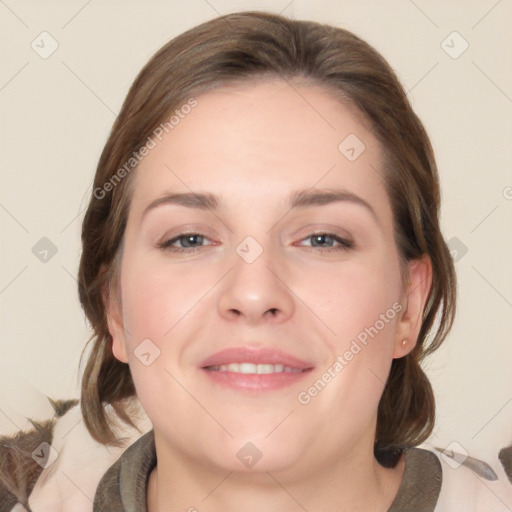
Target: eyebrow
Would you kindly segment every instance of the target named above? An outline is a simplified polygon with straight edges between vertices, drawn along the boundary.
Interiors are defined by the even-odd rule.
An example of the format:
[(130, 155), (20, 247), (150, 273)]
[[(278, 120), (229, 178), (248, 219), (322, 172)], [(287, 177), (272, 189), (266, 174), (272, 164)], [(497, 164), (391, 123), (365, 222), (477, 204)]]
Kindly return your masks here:
[[(288, 207), (292, 209), (326, 205), (338, 202), (349, 202), (364, 207), (374, 218), (378, 223), (378, 219), (375, 211), (369, 203), (359, 196), (349, 191), (342, 189), (307, 189), (295, 191), (288, 197)], [(150, 211), (161, 205), (168, 204), (174, 204), (190, 208), (195, 208), (203, 210), (218, 210), (221, 203), (218, 197), (209, 193), (200, 193), (190, 192), (186, 193), (168, 192), (154, 200), (143, 210), (142, 218)]]
[(289, 199), (289, 204), (290, 208), (303, 208), (311, 206), (318, 206), (331, 204), (337, 202), (349, 202), (364, 207), (378, 222), (377, 214), (371, 205), (365, 200), (354, 193), (343, 189), (307, 189), (292, 193)]

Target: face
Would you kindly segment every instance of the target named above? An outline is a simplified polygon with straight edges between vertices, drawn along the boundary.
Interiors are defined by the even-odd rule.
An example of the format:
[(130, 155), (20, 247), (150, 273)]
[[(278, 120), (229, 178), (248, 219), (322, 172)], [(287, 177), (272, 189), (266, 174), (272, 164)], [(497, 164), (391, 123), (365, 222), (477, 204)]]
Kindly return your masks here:
[(377, 408), (393, 357), (402, 357), (413, 347), (419, 328), (419, 315), (425, 296), (424, 275), (411, 268), (413, 294), (402, 290), (398, 252), (394, 242), (392, 212), (382, 177), (382, 153), (376, 140), (353, 108), (342, 105), (321, 88), (290, 86), (284, 81), (274, 80), (222, 88), (197, 97), (197, 105), (145, 157), (133, 177), (133, 196), (126, 227), (120, 273), (120, 304), (110, 301), (108, 312), (115, 356), (130, 365), (138, 396), (154, 427), (158, 446), (176, 458), (227, 470), (247, 471), (253, 459), (261, 456), (254, 469), (312, 471), (355, 453), (373, 449)]

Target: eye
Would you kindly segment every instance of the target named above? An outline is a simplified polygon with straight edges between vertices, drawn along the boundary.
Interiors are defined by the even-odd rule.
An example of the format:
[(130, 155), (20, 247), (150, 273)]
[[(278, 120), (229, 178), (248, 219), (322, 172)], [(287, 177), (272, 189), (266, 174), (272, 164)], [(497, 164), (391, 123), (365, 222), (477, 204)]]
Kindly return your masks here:
[[(159, 248), (170, 251), (180, 253), (189, 253), (194, 252), (207, 245), (213, 245), (204, 243), (209, 240), (206, 236), (198, 233), (183, 233), (158, 244)], [(345, 251), (353, 248), (353, 243), (335, 234), (334, 233), (314, 233), (302, 240), (305, 241), (310, 240), (310, 244), (303, 244), (309, 247), (316, 251), (325, 252), (344, 250)]]
[(337, 251), (341, 250), (346, 251), (353, 248), (353, 243), (335, 234), (322, 232), (311, 234), (302, 241), (310, 240), (310, 244), (305, 244), (308, 246), (317, 251), (324, 252)]
[(158, 244), (158, 247), (165, 250), (169, 250), (175, 252), (186, 252), (188, 253), (196, 251), (204, 246), (203, 242), (209, 239), (207, 237), (198, 233), (183, 233), (171, 239), (162, 242)]

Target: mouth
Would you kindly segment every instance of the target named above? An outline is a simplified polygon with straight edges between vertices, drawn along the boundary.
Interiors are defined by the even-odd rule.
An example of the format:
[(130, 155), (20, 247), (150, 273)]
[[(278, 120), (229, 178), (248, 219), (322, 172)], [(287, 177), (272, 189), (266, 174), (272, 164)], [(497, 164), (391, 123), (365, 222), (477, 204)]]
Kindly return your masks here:
[(241, 363), (231, 363), (218, 366), (213, 366), (205, 367), (204, 369), (212, 371), (231, 372), (245, 374), (256, 374), (260, 375), (264, 374), (283, 373), (295, 373), (304, 371), (303, 369), (295, 368), (281, 364), (255, 364), (247, 362)]
[(302, 379), (314, 369), (313, 365), (290, 354), (278, 350), (266, 348), (260, 349), (250, 349), (246, 347), (226, 349), (214, 354), (200, 364), (200, 368), (212, 382), (240, 391), (249, 392), (257, 392), (277, 390), (295, 383)]

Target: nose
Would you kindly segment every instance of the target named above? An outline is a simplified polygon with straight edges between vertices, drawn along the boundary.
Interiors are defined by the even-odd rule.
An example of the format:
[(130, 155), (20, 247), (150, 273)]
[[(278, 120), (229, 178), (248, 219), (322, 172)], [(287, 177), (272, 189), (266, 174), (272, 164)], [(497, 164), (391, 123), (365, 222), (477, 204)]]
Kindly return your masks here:
[(238, 256), (234, 266), (223, 281), (218, 303), (219, 314), (225, 319), (232, 322), (237, 321), (252, 325), (256, 325), (264, 322), (281, 323), (293, 316), (295, 308), (295, 301), (284, 265), (277, 265), (276, 258), (271, 256), (269, 252), (264, 250), (262, 254), (254, 261), (250, 263)]

